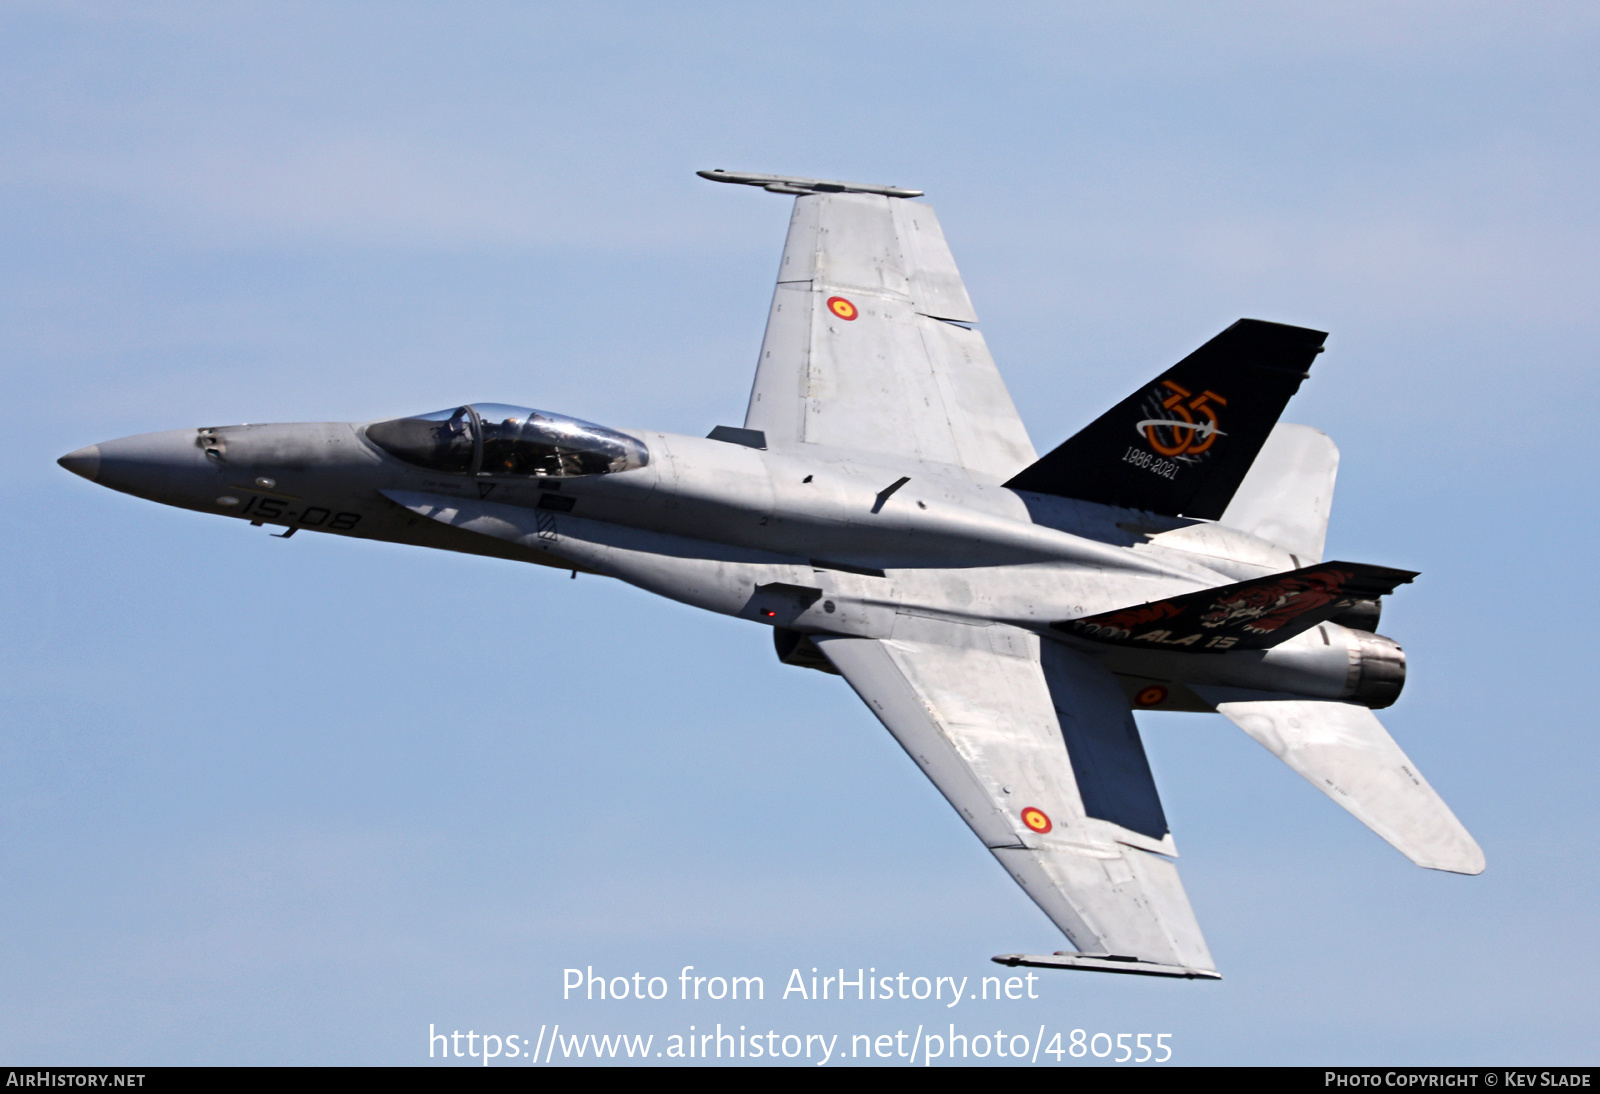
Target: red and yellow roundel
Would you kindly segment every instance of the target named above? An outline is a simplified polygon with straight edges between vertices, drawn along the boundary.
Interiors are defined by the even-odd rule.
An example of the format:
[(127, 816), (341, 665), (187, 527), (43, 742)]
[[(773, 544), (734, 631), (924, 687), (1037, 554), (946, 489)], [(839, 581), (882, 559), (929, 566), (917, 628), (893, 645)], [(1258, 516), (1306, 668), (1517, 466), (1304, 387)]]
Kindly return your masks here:
[(1152, 706), (1160, 704), (1167, 699), (1169, 693), (1167, 688), (1159, 685), (1152, 685), (1139, 691), (1135, 698), (1136, 703), (1142, 706)]
[(854, 321), (858, 316), (859, 312), (855, 305), (846, 298), (835, 296), (829, 298), (826, 302), (828, 308), (832, 314), (841, 319), (848, 321)]
[(1049, 817), (1042, 811), (1033, 807), (1027, 807), (1022, 810), (1021, 817), (1025, 825), (1032, 831), (1042, 834), (1050, 832), (1053, 826)]

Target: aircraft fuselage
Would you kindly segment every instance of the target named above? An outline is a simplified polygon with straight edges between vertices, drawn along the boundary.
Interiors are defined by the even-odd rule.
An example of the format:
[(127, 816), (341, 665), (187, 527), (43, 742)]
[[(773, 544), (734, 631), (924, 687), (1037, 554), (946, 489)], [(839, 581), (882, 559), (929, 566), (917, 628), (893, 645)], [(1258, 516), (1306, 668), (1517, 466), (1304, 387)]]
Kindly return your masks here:
[[(1108, 649), (1051, 631), (1053, 622), (1293, 568), (1299, 563), (1280, 549), (1221, 526), (1007, 489), (946, 464), (810, 445), (764, 450), (719, 440), (635, 430), (650, 455), (645, 465), (610, 474), (551, 477), (450, 472), (412, 466), (372, 443), (365, 423), (294, 423), (168, 431), (108, 441), (63, 458), (62, 465), (102, 485), (167, 505), (268, 525), (480, 554), (611, 576), (681, 602), (791, 631), (890, 639), (966, 627), (975, 643), (995, 640), (994, 626), (1019, 628), (1094, 654), (1127, 681), (1215, 684), (1340, 699), (1351, 696), (1362, 655), (1362, 637), (1330, 622), (1270, 650), (1194, 656), (1185, 651)], [(1181, 689), (1153, 706), (1206, 710)]]

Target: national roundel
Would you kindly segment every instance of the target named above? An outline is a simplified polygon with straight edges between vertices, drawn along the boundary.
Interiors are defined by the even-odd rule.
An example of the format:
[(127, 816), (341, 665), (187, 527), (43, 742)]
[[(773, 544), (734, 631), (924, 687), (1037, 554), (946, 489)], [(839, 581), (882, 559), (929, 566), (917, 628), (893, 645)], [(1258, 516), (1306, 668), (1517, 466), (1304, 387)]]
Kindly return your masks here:
[(1151, 685), (1139, 691), (1134, 700), (1141, 706), (1150, 706), (1157, 705), (1165, 701), (1169, 694), (1168, 689), (1160, 685)]
[(1025, 825), (1032, 831), (1042, 834), (1050, 832), (1053, 826), (1048, 816), (1042, 811), (1033, 807), (1027, 807), (1021, 811), (1021, 817)]
[(828, 308), (832, 314), (841, 319), (848, 321), (854, 321), (858, 316), (859, 312), (855, 305), (846, 298), (835, 296), (829, 298), (826, 302)]

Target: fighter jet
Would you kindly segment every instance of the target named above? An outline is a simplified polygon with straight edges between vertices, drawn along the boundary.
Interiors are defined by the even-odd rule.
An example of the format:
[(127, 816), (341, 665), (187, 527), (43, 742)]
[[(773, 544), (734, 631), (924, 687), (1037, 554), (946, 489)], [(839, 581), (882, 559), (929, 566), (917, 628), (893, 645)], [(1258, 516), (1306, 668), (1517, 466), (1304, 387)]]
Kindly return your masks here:
[(1473, 875), (1485, 868), (1481, 849), (1372, 713), (1395, 702), (1406, 676), (1402, 648), (1377, 632), (1381, 599), (1416, 573), (1322, 557), (1339, 452), (1323, 432), (1277, 421), (1324, 346), (1325, 332), (1242, 318), (1042, 457), (1036, 453), (991, 357), (938, 220), (919, 190), (717, 170), (702, 177), (793, 196), (793, 209), (745, 419), (701, 437), (599, 425), (549, 411), (485, 402), (374, 422), (218, 426), (139, 435), (81, 448), (58, 462), (85, 479), (153, 501), (262, 525), (413, 544), (596, 574), (769, 629), (780, 662), (842, 676), (999, 862), (1076, 949), (995, 957), (1002, 964), (1211, 979), (1219, 975), (1178, 875), (1174, 844), (1134, 717), (1135, 710), (1219, 712), (1421, 867)]

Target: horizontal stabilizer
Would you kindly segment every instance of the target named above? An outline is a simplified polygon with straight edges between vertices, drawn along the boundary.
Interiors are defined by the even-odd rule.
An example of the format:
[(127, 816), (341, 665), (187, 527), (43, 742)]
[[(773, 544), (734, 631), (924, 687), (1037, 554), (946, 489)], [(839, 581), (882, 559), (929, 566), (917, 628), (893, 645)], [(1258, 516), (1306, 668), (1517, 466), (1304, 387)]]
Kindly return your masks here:
[(1420, 867), (1472, 875), (1483, 872), (1486, 858), (1479, 846), (1370, 710), (1347, 703), (1304, 700), (1231, 700), (1252, 693), (1197, 685), (1194, 689), (1229, 719)]
[(1296, 392), (1327, 336), (1323, 331), (1243, 318), (1004, 484), (1009, 488), (1170, 515), (1217, 519), (1224, 513), (1291, 396)]
[(1398, 585), (1410, 582), (1418, 573), (1361, 563), (1333, 562), (1190, 593), (1110, 612), (1053, 623), (1052, 628), (1063, 633), (1108, 644), (1206, 653), (1265, 649), (1275, 646), (1363, 602), (1392, 592)]
[(1179, 978), (1220, 980), (1222, 975), (1214, 970), (1149, 962), (1118, 955), (1058, 952), (1051, 955), (1033, 955), (1013, 954), (994, 956), (991, 961), (1010, 967), (1056, 968)]

